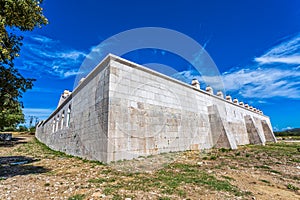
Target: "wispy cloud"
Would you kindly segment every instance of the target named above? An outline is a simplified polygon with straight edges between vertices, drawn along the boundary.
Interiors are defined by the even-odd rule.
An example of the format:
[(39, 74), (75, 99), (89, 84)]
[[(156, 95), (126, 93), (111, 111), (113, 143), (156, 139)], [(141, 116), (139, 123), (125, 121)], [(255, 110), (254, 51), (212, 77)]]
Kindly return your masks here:
[(40, 119), (41, 120), (46, 119), (54, 110), (55, 109), (39, 108), (24, 108), (23, 111), (26, 117), (26, 118), (30, 116), (34, 116)]
[(279, 128), (276, 126), (272, 128), (274, 129), (273, 130), (277, 132), (283, 131), (287, 131), (293, 129), (294, 129), (294, 127), (288, 126), (283, 128)]
[(300, 70), (299, 66), (300, 62), (300, 33), (297, 36), (285, 39), (279, 44), (271, 48), (263, 55), (254, 59), (255, 62), (251, 65), (242, 69), (234, 69), (223, 74), (223, 78), (226, 89), (231, 92), (236, 92), (243, 97), (250, 98), (260, 98), (258, 99), (278, 97), (296, 99), (300, 99)]
[(270, 64), (277, 63), (294, 64), (300, 64), (300, 56), (294, 56), (280, 57), (266, 56), (262, 56), (264, 57), (255, 58), (255, 62), (256, 61), (262, 64)]
[(201, 76), (197, 70), (187, 70), (185, 71), (177, 72), (170, 76), (176, 79), (189, 84), (191, 83), (193, 79), (197, 79), (200, 83), (200, 87), (204, 90), (206, 86), (211, 86), (216, 90), (223, 90), (224, 85), (222, 81), (222, 75), (212, 76), (202, 75)]
[(248, 98), (258, 98), (262, 99), (267, 98), (280, 97), (298, 99), (300, 98), (300, 72), (292, 69), (268, 68), (253, 68), (242, 69), (228, 73), (223, 74), (223, 79), (225, 87), (227, 91), (232, 93), (237, 92), (240, 96)]
[(32, 72), (34, 74), (39, 77), (44, 76), (49, 76), (63, 79), (72, 76), (79, 74), (77, 71), (86, 55), (86, 53), (82, 51), (67, 47), (57, 40), (43, 36), (39, 35), (29, 35), (25, 37), (21, 52), (21, 57), (16, 60), (16, 66), (21, 70)]
[(300, 99), (300, 34), (295, 37), (290, 38), (283, 41), (279, 44), (270, 49), (263, 55), (254, 59), (254, 62), (248, 66), (243, 68), (233, 68), (230, 70), (221, 74), (223, 82), (221, 84), (219, 77), (198, 75), (194, 70), (190, 70), (179, 72), (173, 75), (173, 77), (188, 83), (190, 83), (193, 78), (197, 78), (201, 82), (205, 81), (212, 83), (211, 85), (221, 88), (224, 82), (226, 92), (236, 97), (246, 98), (250, 101), (255, 98), (257, 103), (266, 103), (264, 99), (277, 97), (282, 98)]
[(284, 131), (288, 131), (292, 129), (294, 129), (294, 127), (288, 126), (281, 128), (283, 127), (279, 128), (278, 126), (274, 126), (273, 129), (273, 131), (278, 132)]
[(296, 36), (291, 38), (284, 41), (272, 48), (263, 55), (254, 59), (257, 62), (261, 64), (272, 64), (276, 63), (293, 64), (300, 64), (300, 33)]

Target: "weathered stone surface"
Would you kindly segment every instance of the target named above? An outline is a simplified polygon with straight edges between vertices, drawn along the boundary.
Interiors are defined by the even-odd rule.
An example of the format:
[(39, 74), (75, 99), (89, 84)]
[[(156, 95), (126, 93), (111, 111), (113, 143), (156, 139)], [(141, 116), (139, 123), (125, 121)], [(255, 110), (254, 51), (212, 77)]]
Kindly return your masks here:
[(255, 123), (251, 116), (250, 115), (246, 115), (245, 118), (246, 125), (248, 136), (249, 134), (249, 143), (252, 144), (264, 144), (258, 129), (255, 125)]
[(277, 142), (276, 138), (273, 133), (268, 123), (266, 122), (268, 121), (262, 120), (261, 120), (263, 131), (267, 142)]
[(221, 118), (218, 110), (216, 106), (209, 106), (208, 108), (209, 114), (210, 130), (211, 128), (212, 141), (214, 145), (214, 147), (218, 148), (222, 147), (225, 148), (229, 148), (236, 149), (237, 147), (236, 143), (233, 136), (232, 137), (231, 132), (225, 130), (225, 128), (223, 124), (223, 120)]
[(225, 99), (216, 96), (210, 91), (204, 91), (141, 66), (112, 55), (108, 55), (77, 87), (51, 115), (48, 119), (38, 125), (36, 133), (36, 137), (51, 148), (84, 158), (108, 162), (125, 159), (130, 159), (148, 155), (174, 151), (193, 150), (216, 147), (237, 148), (237, 146), (251, 143), (262, 144), (266, 141), (275, 141), (269, 118), (242, 105), (237, 102), (233, 103), (230, 96)]

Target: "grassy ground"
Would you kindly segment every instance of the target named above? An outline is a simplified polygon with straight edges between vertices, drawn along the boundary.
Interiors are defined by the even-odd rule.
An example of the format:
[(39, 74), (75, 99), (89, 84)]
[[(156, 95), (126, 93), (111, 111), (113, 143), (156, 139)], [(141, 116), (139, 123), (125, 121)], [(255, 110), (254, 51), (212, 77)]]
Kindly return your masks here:
[[(20, 136), (19, 145), (0, 147), (0, 199), (105, 199), (228, 199), (300, 199), (299, 191), (300, 175), (300, 143), (289, 143), (283, 142), (261, 146), (248, 145), (241, 147), (237, 150), (217, 149), (202, 151), (191, 151), (158, 155), (129, 161), (116, 162), (109, 165), (104, 165), (99, 162), (88, 161), (66, 155), (59, 152), (53, 151), (30, 136)], [(144, 167), (151, 163), (163, 163), (159, 167), (153, 168)], [(169, 162), (160, 162), (167, 159)], [(17, 164), (22, 161), (26, 163)]]

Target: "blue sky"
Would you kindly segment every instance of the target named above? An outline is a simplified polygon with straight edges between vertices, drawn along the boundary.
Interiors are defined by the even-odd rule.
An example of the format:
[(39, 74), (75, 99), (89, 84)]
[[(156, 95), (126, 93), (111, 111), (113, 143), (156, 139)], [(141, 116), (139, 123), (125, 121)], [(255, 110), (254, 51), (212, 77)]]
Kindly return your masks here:
[[(56, 107), (61, 93), (65, 89), (73, 89), (75, 79), (79, 69), (86, 56), (101, 42), (114, 35), (127, 30), (143, 27), (161, 27), (174, 30), (189, 36), (202, 45), (213, 60), (222, 76), (223, 82), (227, 93), (264, 111), (266, 115), (270, 116), (274, 130), (278, 130), (295, 127), (300, 127), (300, 118), (298, 113), (300, 109), (300, 1), (296, 0), (280, 1), (272, 0), (264, 0), (240, 1), (236, 0), (222, 1), (179, 1), (175, 0), (129, 1), (109, 1), (87, 0), (83, 1), (51, 0), (44, 0), (42, 5), (44, 12), (50, 23), (41, 29), (37, 29), (32, 32), (23, 33), (24, 39), (21, 55), (16, 61), (16, 66), (24, 76), (37, 79), (33, 89), (25, 93), (23, 99), (25, 116), (34, 115), (44, 120)], [(148, 63), (159, 63), (170, 66), (179, 74), (189, 80), (194, 77), (202, 78), (187, 61), (169, 52), (152, 49), (142, 49), (127, 53), (122, 57), (141, 64)]]

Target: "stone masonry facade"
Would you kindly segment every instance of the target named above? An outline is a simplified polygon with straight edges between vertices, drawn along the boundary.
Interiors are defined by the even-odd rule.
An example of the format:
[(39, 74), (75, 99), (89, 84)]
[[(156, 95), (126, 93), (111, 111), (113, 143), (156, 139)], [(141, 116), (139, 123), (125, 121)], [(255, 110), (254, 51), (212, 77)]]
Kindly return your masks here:
[(107, 163), (118, 160), (131, 159), (143, 156), (168, 152), (205, 149), (222, 147), (236, 149), (238, 145), (253, 144), (264, 144), (268, 142), (276, 142), (269, 117), (265, 116), (261, 111), (228, 96), (224, 97), (220, 91), (215, 95), (212, 88), (208, 87), (205, 91), (200, 89), (196, 81), (189, 85), (134, 63), (110, 54), (75, 88), (73, 92), (63, 98), (58, 107), (47, 119), (39, 123), (36, 130), (36, 138), (51, 148), (72, 155), (92, 160), (96, 160)]

